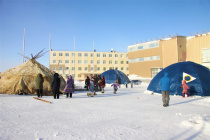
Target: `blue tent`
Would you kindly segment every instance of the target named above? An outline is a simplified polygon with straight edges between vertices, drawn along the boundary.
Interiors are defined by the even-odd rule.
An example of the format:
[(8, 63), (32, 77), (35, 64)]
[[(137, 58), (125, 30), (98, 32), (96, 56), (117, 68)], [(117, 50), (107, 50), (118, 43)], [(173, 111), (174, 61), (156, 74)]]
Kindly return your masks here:
[(119, 85), (120, 84), (124, 84), (127, 83), (125, 82), (130, 83), (130, 81), (128, 77), (122, 72), (118, 70), (108, 70), (104, 72), (100, 75), (102, 76), (100, 77), (105, 76), (105, 82), (108, 84), (114, 83), (114, 81), (118, 80)]
[(170, 78), (172, 83), (170, 89), (170, 95), (182, 95), (182, 88), (179, 88), (182, 86), (181, 82), (184, 78), (185, 79), (190, 89), (189, 88), (189, 93), (192, 97), (192, 95), (206, 96), (210, 96), (210, 71), (208, 68), (196, 63), (188, 61), (189, 62), (181, 62), (173, 64), (165, 68), (156, 75), (152, 80), (149, 85), (147, 89), (148, 90), (158, 93), (161, 93), (160, 79), (163, 77), (165, 72), (169, 73), (168, 74), (169, 79)]

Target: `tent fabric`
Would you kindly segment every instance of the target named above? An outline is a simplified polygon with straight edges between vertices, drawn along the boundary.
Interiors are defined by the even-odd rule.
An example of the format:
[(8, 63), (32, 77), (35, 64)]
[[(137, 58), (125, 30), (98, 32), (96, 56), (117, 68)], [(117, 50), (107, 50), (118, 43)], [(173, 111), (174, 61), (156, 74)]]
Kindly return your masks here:
[(104, 72), (101, 74), (101, 77), (105, 76), (105, 81), (108, 85), (109, 84), (113, 83), (117, 80), (121, 82), (120, 84), (123, 84), (130, 83), (130, 81), (128, 77), (122, 72), (118, 70), (108, 70)]
[[(36, 94), (35, 89), (35, 79), (38, 73), (42, 74), (42, 75), (44, 79), (43, 88), (43, 95), (52, 95), (51, 87), (50, 86), (52, 82), (54, 75), (55, 72), (54, 72), (37, 62), (36, 60), (32, 59), (14, 68), (8, 70), (0, 74), (1, 77), (0, 82), (0, 93), (3, 94)], [(60, 76), (61, 84), (60, 83), (60, 88), (61, 90), (64, 89), (66, 83), (62, 76)]]
[(160, 79), (163, 77), (165, 72), (169, 73), (168, 74), (168, 76), (171, 80), (171, 84), (172, 83), (170, 87), (170, 95), (182, 95), (182, 88), (179, 88), (182, 86), (182, 82), (183, 78), (187, 81), (187, 85), (190, 87), (189, 92), (190, 96), (194, 95), (203, 96), (210, 96), (210, 70), (206, 67), (196, 63), (188, 61), (189, 62), (181, 62), (173, 64), (165, 68), (161, 71), (153, 78), (148, 87), (147, 90), (158, 93), (161, 93)]

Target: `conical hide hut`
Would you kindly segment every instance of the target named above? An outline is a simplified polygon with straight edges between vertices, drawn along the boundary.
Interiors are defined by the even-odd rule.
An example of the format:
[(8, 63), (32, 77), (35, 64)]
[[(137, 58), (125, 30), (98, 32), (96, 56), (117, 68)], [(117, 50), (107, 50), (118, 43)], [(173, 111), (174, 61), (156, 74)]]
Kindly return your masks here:
[[(35, 80), (37, 76), (39, 73), (42, 74), (44, 80), (43, 87), (43, 95), (52, 95), (51, 85), (54, 75), (55, 72), (52, 71), (39, 63), (34, 59), (30, 59), (30, 60), (14, 68), (8, 70), (0, 74), (1, 78), (0, 81), (0, 93), (3, 94), (36, 94), (35, 84)], [(63, 90), (66, 84), (64, 78), (61, 76), (59, 76), (61, 81), (60, 85), (60, 89)]]

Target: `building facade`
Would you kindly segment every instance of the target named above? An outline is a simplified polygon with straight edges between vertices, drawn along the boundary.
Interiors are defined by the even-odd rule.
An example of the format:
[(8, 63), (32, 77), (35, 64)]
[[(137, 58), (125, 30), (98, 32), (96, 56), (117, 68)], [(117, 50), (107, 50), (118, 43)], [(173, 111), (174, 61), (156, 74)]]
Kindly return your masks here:
[(116, 69), (121, 71), (125, 73), (126, 75), (129, 74), (127, 53), (117, 52), (113, 51), (109, 52), (95, 52), (67, 51), (52, 51), (51, 49), (50, 54), (50, 69), (58, 73), (64, 77), (65, 79), (70, 75), (74, 76), (75, 79), (80, 80), (85, 80), (86, 76), (91, 76), (96, 74), (100, 74), (107, 70), (112, 69)]
[(203, 65), (209, 67), (210, 65), (210, 34), (208, 33), (209, 34), (205, 34), (194, 36), (188, 37), (182, 36), (178, 36), (149, 42), (128, 46), (128, 50), (129, 70), (129, 74), (135, 74), (144, 77), (154, 77), (159, 71), (168, 66), (174, 63), (185, 61), (192, 61)]

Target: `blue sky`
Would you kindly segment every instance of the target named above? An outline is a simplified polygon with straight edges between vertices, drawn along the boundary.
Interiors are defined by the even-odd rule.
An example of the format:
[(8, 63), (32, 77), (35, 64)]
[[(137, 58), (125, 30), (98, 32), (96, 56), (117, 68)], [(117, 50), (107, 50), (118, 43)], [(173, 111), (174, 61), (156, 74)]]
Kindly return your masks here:
[[(74, 51), (74, 36), (76, 39), (76, 51), (93, 51), (93, 40), (94, 44), (95, 50), (99, 52), (109, 52), (112, 48), (118, 52), (127, 52), (127, 46), (137, 42), (165, 37), (176, 34), (184, 36), (189, 36), (193, 34), (205, 32), (210, 32), (210, 0), (0, 0), (0, 73), (22, 64), (22, 57), (18, 53), (23, 54), (23, 36), (24, 28), (26, 29), (25, 36), (25, 55), (28, 56), (37, 54), (40, 50), (45, 49), (47, 51), (49, 47), (49, 36), (51, 33), (51, 48), (54, 50), (59, 50)], [(37, 60), (39, 62), (49, 68), (49, 52), (45, 55)]]

